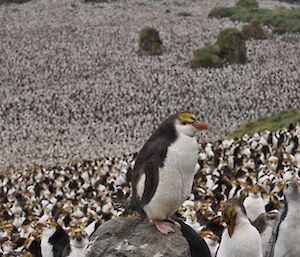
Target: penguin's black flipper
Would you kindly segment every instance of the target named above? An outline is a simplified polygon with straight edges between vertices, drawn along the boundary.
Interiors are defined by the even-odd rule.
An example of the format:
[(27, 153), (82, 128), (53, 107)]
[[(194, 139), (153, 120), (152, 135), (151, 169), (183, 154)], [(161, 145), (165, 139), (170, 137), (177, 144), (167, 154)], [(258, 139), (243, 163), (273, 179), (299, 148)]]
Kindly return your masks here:
[[(140, 153), (136, 161), (136, 164), (133, 171), (132, 176), (132, 186), (133, 190), (132, 199), (133, 206), (137, 206), (141, 209), (148, 203), (149, 203), (155, 193), (158, 184), (159, 174), (159, 168), (163, 166), (165, 157), (167, 152), (167, 147), (166, 143), (160, 142), (160, 144), (154, 148), (153, 144), (146, 144)], [(144, 191), (141, 200), (137, 195), (137, 185), (142, 175), (145, 175)]]
[(266, 215), (267, 214), (263, 213), (257, 217), (253, 222), (251, 222), (253, 226), (257, 229), (260, 234), (264, 232), (267, 226), (266, 221)]
[(52, 246), (53, 244), (53, 257), (61, 257), (65, 247), (69, 242), (69, 237), (65, 230), (60, 226), (58, 225), (55, 232), (49, 239), (49, 242)]
[(181, 228), (181, 231), (183, 235), (186, 239), (189, 244), (190, 249), (191, 257), (212, 257), (210, 253), (209, 249), (204, 239), (192, 228), (184, 222), (179, 219), (175, 220), (180, 224)]
[[(174, 120), (177, 115), (173, 115), (165, 120), (159, 127), (150, 137), (141, 150), (138, 154), (135, 163), (134, 167), (130, 175), (131, 182), (132, 186), (132, 194), (131, 203), (132, 207), (139, 211), (143, 209), (144, 205), (150, 202), (156, 190), (158, 184), (159, 174), (159, 168), (164, 166), (164, 162), (167, 154), (168, 148), (177, 138), (177, 133), (174, 124)], [(137, 186), (140, 180), (143, 175), (145, 175), (145, 186), (143, 194), (141, 200), (137, 195)]]
[(30, 245), (28, 249), (31, 254), (35, 257), (42, 257), (41, 248), (41, 241), (36, 239), (36, 240), (33, 241)]

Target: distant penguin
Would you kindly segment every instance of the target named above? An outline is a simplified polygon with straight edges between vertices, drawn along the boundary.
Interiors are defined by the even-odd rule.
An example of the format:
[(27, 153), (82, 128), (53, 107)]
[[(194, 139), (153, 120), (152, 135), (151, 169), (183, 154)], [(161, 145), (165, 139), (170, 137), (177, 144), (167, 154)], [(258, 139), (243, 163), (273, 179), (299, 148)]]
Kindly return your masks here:
[(68, 234), (66, 232), (63, 228), (54, 221), (52, 220), (48, 220), (46, 224), (41, 224), (42, 228), (41, 247), (41, 251), (42, 257), (61, 257), (64, 249), (67, 244), (68, 244), (69, 240)]
[(171, 116), (163, 122), (148, 140), (138, 154), (132, 174), (132, 193), (131, 204), (134, 208), (147, 216), (150, 221), (154, 223), (156, 227), (161, 233), (166, 234), (173, 231), (170, 223), (165, 221), (173, 214), (187, 198), (191, 191), (192, 186), (198, 160), (198, 147), (197, 140), (195, 136), (196, 132), (208, 129), (208, 125), (204, 122), (196, 121), (195, 116), (190, 113), (185, 112), (177, 114)]
[(70, 234), (70, 238), (69, 242), (66, 246), (63, 252), (62, 257), (85, 257), (85, 253), (89, 240), (88, 241), (88, 236), (84, 230), (80, 228), (74, 228), (76, 229), (71, 229)]
[(213, 233), (212, 231), (208, 230), (202, 230), (204, 231), (200, 231), (200, 235), (202, 236), (206, 243), (210, 251), (211, 256), (214, 257), (216, 256), (216, 253), (219, 246), (219, 240), (220, 240), (218, 236)]
[(262, 257), (262, 247), (261, 238), (258, 231), (250, 222), (246, 215), (244, 207), (236, 199), (232, 199), (225, 204), (223, 215), (223, 220), (227, 223), (227, 228), (223, 232), (219, 249), (216, 256), (219, 257)]
[(299, 185), (300, 183), (297, 177), (293, 176), (292, 179), (286, 182), (284, 190), (285, 204), (284, 211), (281, 217), (280, 222), (278, 226), (277, 231), (275, 238), (274, 249), (274, 257), (300, 257), (300, 246), (299, 242), (300, 234), (300, 189)]
[(243, 204), (245, 208), (247, 216), (252, 222), (256, 220), (262, 213), (265, 213), (265, 203), (262, 197), (258, 186), (253, 186), (250, 190), (248, 195), (245, 199)]

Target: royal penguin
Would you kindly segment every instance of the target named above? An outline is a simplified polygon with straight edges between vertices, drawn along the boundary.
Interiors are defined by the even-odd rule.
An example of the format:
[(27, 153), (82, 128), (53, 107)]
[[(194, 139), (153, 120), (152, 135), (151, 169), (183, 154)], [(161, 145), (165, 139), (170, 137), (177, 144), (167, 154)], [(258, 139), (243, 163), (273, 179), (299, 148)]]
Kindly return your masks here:
[(247, 197), (245, 199), (243, 204), (245, 208), (246, 212), (248, 218), (253, 222), (262, 214), (266, 212), (265, 209), (265, 203), (262, 197), (258, 186), (251, 186)]
[(89, 242), (87, 233), (81, 228), (72, 228), (69, 233), (70, 242), (67, 244), (63, 252), (62, 257), (85, 257), (85, 254), (87, 246)]
[(283, 192), (285, 200), (284, 210), (281, 216), (277, 229), (274, 241), (273, 250), (274, 248), (274, 257), (286, 257), (284, 256), (293, 257), (300, 257), (300, 246), (299, 242), (300, 234), (300, 194), (299, 179), (294, 175), (290, 180), (286, 182)]
[(171, 223), (167, 221), (186, 199), (191, 192), (194, 176), (197, 170), (198, 156), (198, 146), (196, 137), (196, 133), (202, 130), (207, 130), (209, 125), (205, 122), (197, 121), (193, 113), (184, 112), (173, 115), (168, 118), (157, 128), (144, 145), (137, 156), (134, 167), (132, 171), (132, 189), (131, 206), (136, 210), (146, 215), (150, 222), (155, 224), (156, 227), (161, 233), (166, 234), (173, 231)]
[(246, 215), (246, 212), (242, 204), (236, 199), (231, 199), (225, 204), (223, 214), (223, 219), (227, 226), (223, 232), (219, 248), (216, 257), (262, 257), (262, 246), (261, 239), (260, 235), (258, 231), (250, 222)]
[(43, 257), (61, 257), (64, 249), (65, 247), (69, 242), (69, 237), (66, 231), (52, 219), (49, 219), (46, 223), (42, 223), (38, 224), (42, 227), (41, 248), (41, 253)]

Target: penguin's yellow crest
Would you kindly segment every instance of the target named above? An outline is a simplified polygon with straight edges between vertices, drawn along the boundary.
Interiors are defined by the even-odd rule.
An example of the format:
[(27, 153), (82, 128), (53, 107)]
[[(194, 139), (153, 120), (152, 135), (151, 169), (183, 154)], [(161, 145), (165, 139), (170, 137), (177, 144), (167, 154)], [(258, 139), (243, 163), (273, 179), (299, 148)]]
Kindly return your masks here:
[(187, 112), (182, 112), (184, 113), (180, 113), (176, 115), (176, 118), (181, 120), (184, 121), (192, 122), (195, 121), (195, 115), (191, 113)]

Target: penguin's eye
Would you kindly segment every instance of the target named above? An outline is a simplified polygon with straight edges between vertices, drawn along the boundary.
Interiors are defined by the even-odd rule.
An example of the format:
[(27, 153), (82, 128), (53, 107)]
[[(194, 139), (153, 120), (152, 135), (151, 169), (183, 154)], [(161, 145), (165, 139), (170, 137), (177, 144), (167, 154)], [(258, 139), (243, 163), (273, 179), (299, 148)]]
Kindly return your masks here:
[(184, 125), (189, 124), (185, 121), (181, 121), (181, 124)]

